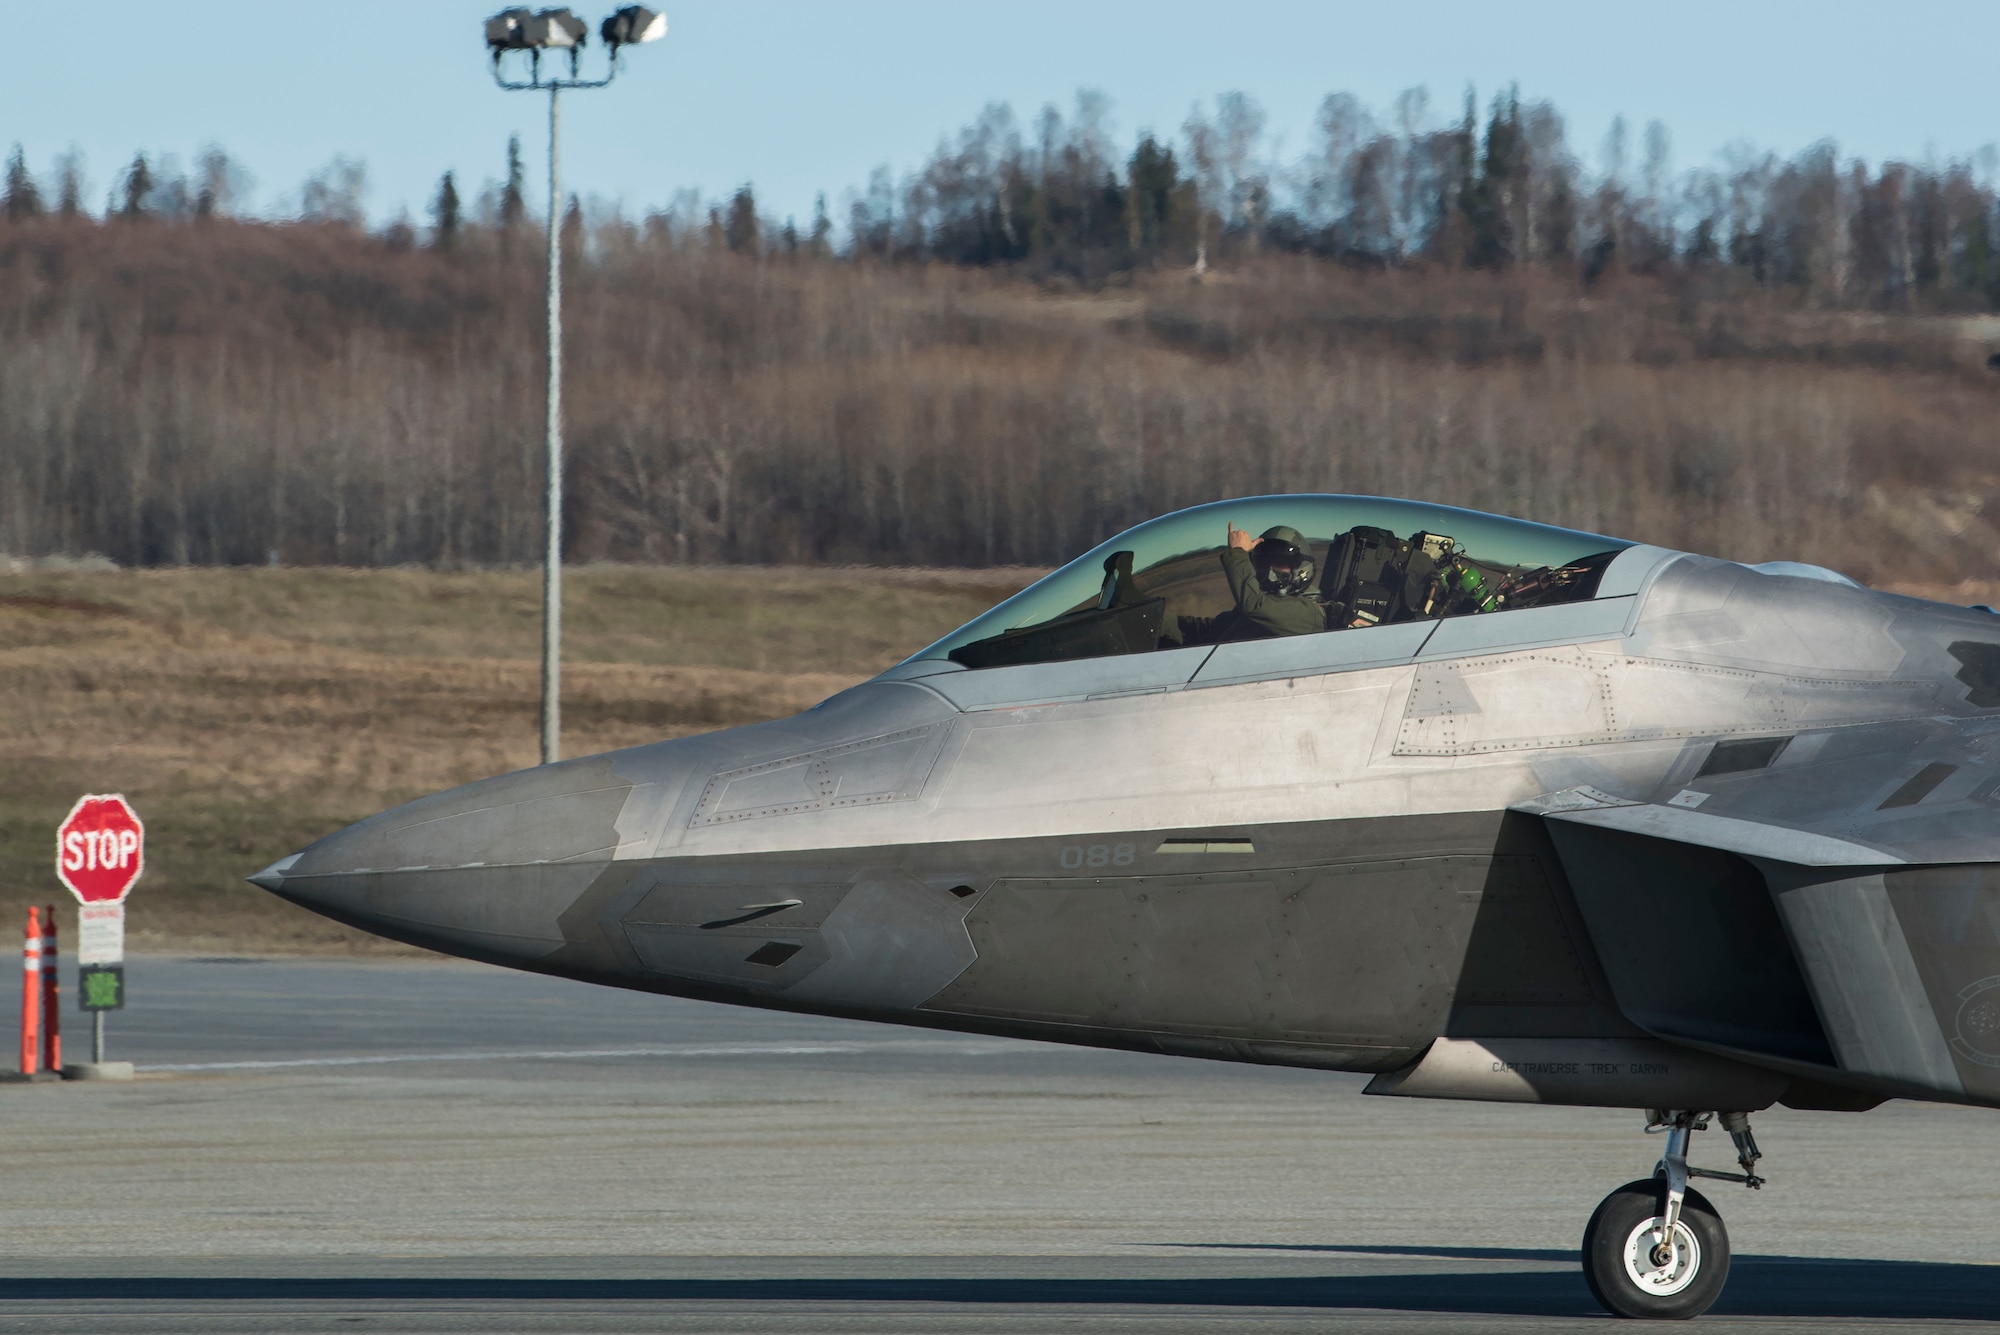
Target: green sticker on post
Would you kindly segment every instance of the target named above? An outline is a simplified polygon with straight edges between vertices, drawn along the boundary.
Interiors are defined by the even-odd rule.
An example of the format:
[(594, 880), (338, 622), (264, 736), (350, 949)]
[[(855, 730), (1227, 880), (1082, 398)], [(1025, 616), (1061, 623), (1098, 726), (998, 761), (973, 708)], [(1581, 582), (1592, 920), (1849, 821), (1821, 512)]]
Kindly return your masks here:
[(81, 1008), (86, 1012), (122, 1009), (125, 1003), (124, 969), (122, 965), (93, 965), (81, 966), (79, 973), (79, 992)]

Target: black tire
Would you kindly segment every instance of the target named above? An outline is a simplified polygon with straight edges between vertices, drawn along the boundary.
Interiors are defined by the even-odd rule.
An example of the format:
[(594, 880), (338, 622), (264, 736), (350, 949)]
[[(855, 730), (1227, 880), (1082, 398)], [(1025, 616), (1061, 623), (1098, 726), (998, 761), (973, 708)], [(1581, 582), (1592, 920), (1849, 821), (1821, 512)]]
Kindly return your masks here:
[[(1628, 1183), (1604, 1198), (1587, 1225), (1581, 1250), (1584, 1275), (1593, 1296), (1615, 1316), (1643, 1319), (1689, 1319), (1700, 1315), (1713, 1305), (1726, 1283), (1730, 1262), (1729, 1242), (1721, 1218), (1707, 1199), (1692, 1189), (1685, 1192), (1673, 1263), (1651, 1284), (1642, 1280), (1641, 1269), (1650, 1271), (1651, 1227), (1664, 1206), (1665, 1182), (1657, 1178)], [(1649, 1236), (1638, 1237), (1643, 1227)]]

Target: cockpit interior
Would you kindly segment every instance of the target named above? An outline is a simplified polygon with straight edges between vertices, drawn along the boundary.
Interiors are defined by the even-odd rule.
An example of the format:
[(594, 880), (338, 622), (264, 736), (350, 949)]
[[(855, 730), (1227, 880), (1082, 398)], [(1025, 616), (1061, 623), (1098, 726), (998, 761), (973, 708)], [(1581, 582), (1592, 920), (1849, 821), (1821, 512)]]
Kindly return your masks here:
[[(1285, 634), (1332, 633), (1407, 622), (1488, 614), (1586, 600), (1594, 596), (1604, 569), (1629, 542), (1472, 511), (1391, 499), (1329, 495), (1263, 496), (1198, 506), (1146, 522), (1101, 544), (917, 655), (975, 669), (1134, 654)], [(1246, 603), (1268, 607), (1278, 599), (1297, 599), (1282, 618), (1246, 615)], [(1248, 561), (1232, 560), (1231, 547), (1242, 549)]]

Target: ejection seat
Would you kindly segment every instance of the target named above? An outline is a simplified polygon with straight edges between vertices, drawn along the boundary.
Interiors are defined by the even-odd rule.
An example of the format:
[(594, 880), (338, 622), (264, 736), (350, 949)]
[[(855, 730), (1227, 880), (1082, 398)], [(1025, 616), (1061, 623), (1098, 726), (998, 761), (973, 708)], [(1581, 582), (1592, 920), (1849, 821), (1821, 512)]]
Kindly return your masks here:
[(1403, 540), (1387, 529), (1359, 526), (1339, 536), (1329, 549), (1321, 582), (1321, 593), (1329, 631), (1392, 624), (1429, 615), (1421, 609), (1436, 570), (1436, 563), (1419, 541)]

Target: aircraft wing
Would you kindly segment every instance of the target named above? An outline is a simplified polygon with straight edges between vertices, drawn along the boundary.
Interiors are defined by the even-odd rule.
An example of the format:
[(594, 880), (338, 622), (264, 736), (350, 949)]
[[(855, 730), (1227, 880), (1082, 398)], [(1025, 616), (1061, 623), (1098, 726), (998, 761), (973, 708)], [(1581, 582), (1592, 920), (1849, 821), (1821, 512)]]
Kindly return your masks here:
[(1837, 1072), (1880, 1093), (1950, 1098), (2000, 1095), (2000, 976), (1988, 975), (2000, 930), (2000, 719), (1921, 720), (1716, 742), (1693, 750), (1660, 790), (1638, 801), (1579, 787), (1545, 795), (1515, 808), (1543, 818), (1621, 1009), (1653, 1034), (1811, 1077)]

